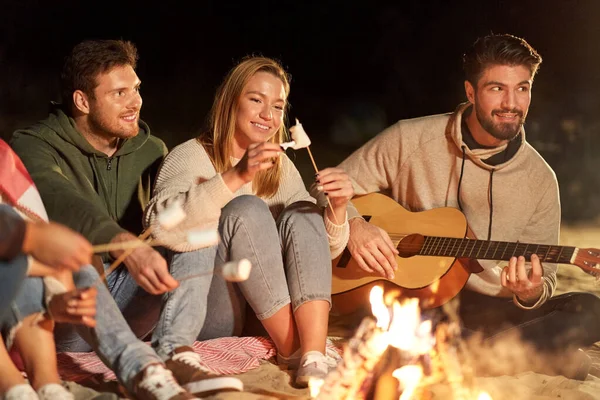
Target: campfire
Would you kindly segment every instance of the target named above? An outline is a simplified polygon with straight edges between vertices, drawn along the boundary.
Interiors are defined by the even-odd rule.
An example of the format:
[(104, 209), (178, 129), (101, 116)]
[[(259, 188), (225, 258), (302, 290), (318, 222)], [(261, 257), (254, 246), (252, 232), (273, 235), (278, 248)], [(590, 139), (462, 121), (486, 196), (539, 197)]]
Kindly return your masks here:
[(449, 317), (447, 321), (438, 323), (434, 332), (432, 320), (422, 317), (418, 299), (407, 299), (400, 301), (396, 298), (385, 298), (382, 287), (374, 286), (370, 293), (370, 300), (372, 312), (375, 318), (367, 317), (362, 321), (355, 334), (344, 347), (342, 360), (337, 369), (333, 371), (323, 380), (312, 380), (309, 385), (312, 398), (320, 400), (363, 399), (385, 400), (389, 399), (412, 400), (426, 400), (431, 398), (433, 387), (445, 387), (444, 394), (441, 398), (455, 400), (492, 400), (490, 395), (475, 388), (472, 371), (465, 357), (467, 353), (461, 340), (456, 310), (449, 306), (445, 310)]

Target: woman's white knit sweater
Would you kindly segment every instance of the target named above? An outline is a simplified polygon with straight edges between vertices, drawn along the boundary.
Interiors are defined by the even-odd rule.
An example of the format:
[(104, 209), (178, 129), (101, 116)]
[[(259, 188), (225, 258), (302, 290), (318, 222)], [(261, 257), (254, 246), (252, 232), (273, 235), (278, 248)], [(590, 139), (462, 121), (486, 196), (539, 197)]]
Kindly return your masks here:
[[(169, 153), (160, 169), (152, 198), (146, 210), (144, 220), (146, 226), (152, 226), (154, 238), (172, 250), (184, 252), (196, 250), (196, 247), (187, 242), (186, 233), (192, 229), (216, 227), (223, 207), (234, 198), (241, 195), (252, 195), (252, 182), (246, 184), (234, 193), (226, 186), (221, 174), (217, 173), (208, 155), (203, 147), (195, 138), (176, 147)], [(272, 198), (263, 198), (275, 220), (286, 207), (298, 201), (309, 201), (316, 204), (315, 199), (308, 193), (299, 173), (289, 158), (282, 153), (282, 173), (278, 190)], [(324, 211), (324, 222), (328, 236), (332, 258), (337, 257), (345, 248), (349, 235), (349, 229), (347, 221), (340, 225), (336, 225), (327, 218)], [(187, 218), (171, 230), (164, 230), (157, 222), (157, 215), (174, 202), (181, 202)]]

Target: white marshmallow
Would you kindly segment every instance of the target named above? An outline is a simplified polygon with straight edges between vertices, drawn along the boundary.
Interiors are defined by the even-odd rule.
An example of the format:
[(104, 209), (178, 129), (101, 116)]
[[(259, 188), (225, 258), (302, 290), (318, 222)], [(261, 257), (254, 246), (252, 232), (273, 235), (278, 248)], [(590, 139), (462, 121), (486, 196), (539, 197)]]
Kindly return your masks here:
[(229, 262), (224, 265), (221, 270), (221, 274), (226, 281), (233, 282), (239, 282), (247, 280), (250, 274), (251, 268), (252, 266), (250, 261), (246, 259), (241, 259), (243, 260)]
[(286, 148), (294, 148), (295, 145), (296, 147), (296, 142), (292, 140), (293, 141), (281, 143), (280, 146), (284, 151), (288, 149)]
[(192, 230), (187, 233), (187, 242), (191, 245), (198, 248), (203, 248), (213, 246), (219, 243), (219, 235), (217, 229), (205, 229), (203, 230)]
[(180, 223), (186, 218), (186, 214), (182, 207), (180, 202), (175, 201), (158, 214), (157, 218), (160, 225), (163, 229), (168, 230), (172, 229)]
[(311, 142), (302, 125), (297, 118), (296, 121), (296, 125), (290, 128), (291, 136), (295, 144), (291, 147), (296, 150), (310, 146)]

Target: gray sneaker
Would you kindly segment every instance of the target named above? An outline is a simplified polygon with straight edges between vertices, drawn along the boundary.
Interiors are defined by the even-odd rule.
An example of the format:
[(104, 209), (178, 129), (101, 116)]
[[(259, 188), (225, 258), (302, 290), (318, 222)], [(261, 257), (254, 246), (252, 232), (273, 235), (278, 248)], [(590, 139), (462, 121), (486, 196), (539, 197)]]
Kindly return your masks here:
[(325, 355), (317, 351), (310, 351), (302, 356), (299, 367), (296, 374), (296, 384), (301, 387), (307, 387), (311, 378), (324, 379), (328, 373), (337, 367), (338, 361), (329, 355)]
[(198, 396), (205, 397), (219, 392), (234, 391), (243, 391), (243, 384), (239, 379), (234, 377), (220, 376), (214, 374), (201, 365), (200, 357), (191, 347), (183, 346), (176, 349), (171, 359), (166, 361), (166, 366), (173, 374), (181, 386), (191, 393)]

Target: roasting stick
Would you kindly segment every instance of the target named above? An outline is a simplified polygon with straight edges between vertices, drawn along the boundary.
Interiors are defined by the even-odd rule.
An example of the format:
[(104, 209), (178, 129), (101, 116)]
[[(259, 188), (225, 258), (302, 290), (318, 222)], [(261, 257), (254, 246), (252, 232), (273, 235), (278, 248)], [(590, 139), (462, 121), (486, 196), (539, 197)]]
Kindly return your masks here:
[[(135, 240), (126, 241), (119, 243), (111, 243), (102, 245), (94, 246), (95, 252), (102, 252), (120, 250), (125, 250), (104, 272), (94, 284), (98, 284), (103, 280), (112, 272), (137, 248), (147, 245), (160, 245), (159, 241), (146, 241), (152, 232), (152, 228), (150, 227)], [(228, 281), (237, 282), (248, 279), (251, 267), (251, 263), (244, 259), (239, 261), (233, 261), (225, 264), (219, 271), (222, 276)], [(187, 232), (187, 242), (192, 245), (201, 248), (207, 247), (215, 245), (219, 242), (219, 235), (217, 229), (192, 229)], [(161, 227), (166, 230), (170, 230), (185, 219), (186, 215), (180, 203), (174, 202), (157, 216), (158, 222)], [(214, 271), (202, 273), (178, 279), (181, 281), (204, 275), (214, 274)]]
[[(290, 142), (280, 144), (284, 150), (290, 147), (296, 150), (303, 148), (306, 148), (307, 150), (316, 174), (318, 174), (319, 170), (316, 164), (313, 156), (309, 146), (311, 143), (310, 139), (306, 133), (298, 119), (296, 119), (296, 125), (290, 128), (291, 136), (293, 140)], [(338, 226), (339, 224), (336, 216), (329, 197), (326, 196), (327, 201), (332, 213), (334, 221)]]
[[(109, 267), (101, 274), (94, 284), (94, 286), (105, 280), (107, 276), (120, 266), (123, 261), (137, 248), (146, 245), (150, 245), (145, 241), (152, 233), (152, 227), (148, 227), (138, 238), (139, 246), (132, 246), (130, 241), (113, 244), (117, 246), (120, 244), (122, 245), (121, 249), (124, 249), (123, 253), (113, 261)], [(158, 224), (164, 229), (168, 231), (180, 223), (186, 218), (186, 214), (180, 202), (173, 202), (157, 215)], [(102, 246), (110, 247), (110, 243)], [(126, 246), (125, 243), (129, 243)]]

